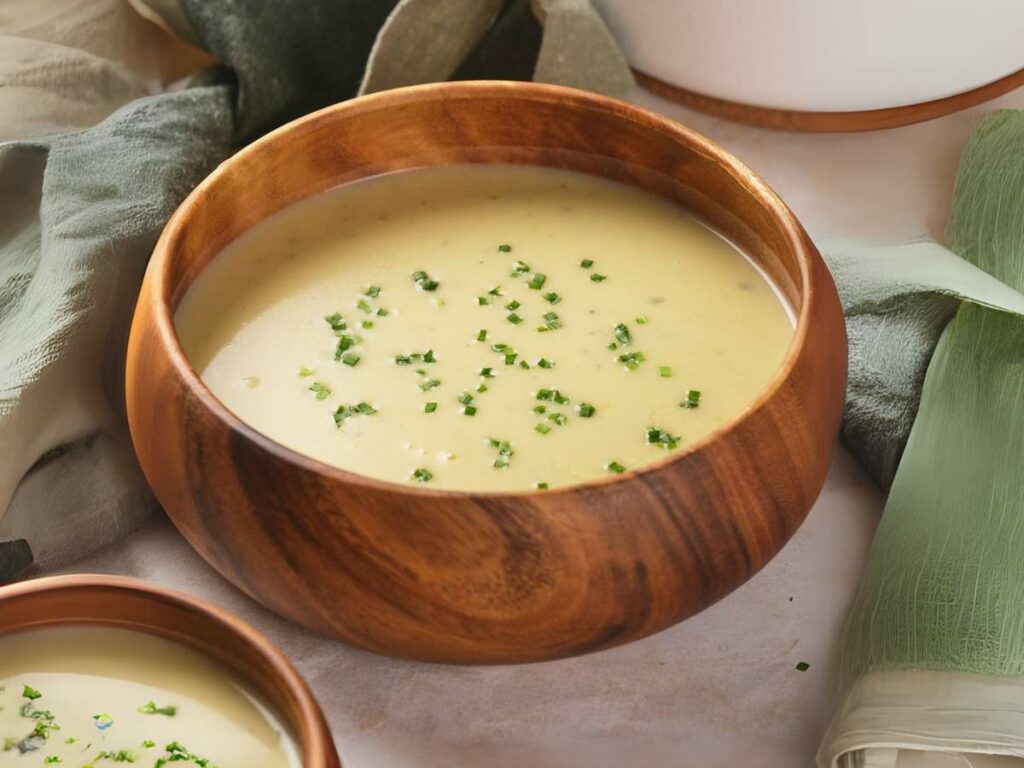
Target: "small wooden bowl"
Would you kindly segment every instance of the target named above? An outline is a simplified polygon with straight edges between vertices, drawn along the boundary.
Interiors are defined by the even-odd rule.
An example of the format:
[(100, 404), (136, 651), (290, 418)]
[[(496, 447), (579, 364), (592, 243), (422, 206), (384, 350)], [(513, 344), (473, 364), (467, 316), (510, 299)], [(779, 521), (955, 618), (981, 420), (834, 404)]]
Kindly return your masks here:
[[(792, 213), (758, 177), (715, 144), (683, 126), (631, 105), (580, 91), (526, 83), (462, 82), (387, 91), (331, 107), (280, 128), (227, 160), (191, 194), (170, 220), (153, 254), (136, 311), (128, 352), (127, 401), (131, 431), (141, 465), (157, 496), (187, 540), (230, 581), (286, 618), (377, 652), (424, 660), (469, 663), (525, 662), (579, 654), (627, 642), (666, 628), (710, 605), (756, 573), (797, 529), (822, 487), (837, 432), (846, 382), (846, 342), (842, 313), (833, 282), (819, 255)], [(655, 192), (694, 211), (747, 252), (770, 275), (798, 316), (794, 341), (780, 369), (755, 402), (717, 432), (647, 468), (546, 492), (484, 493), (437, 491), (375, 480), (323, 464), (283, 447), (241, 422), (205, 387), (183, 354), (174, 330), (173, 313), (189, 287), (220, 250), (241, 233), (291, 203), (353, 180), (400, 169), (467, 162), (522, 163), (570, 169), (607, 177)]]
[(83, 625), (116, 627), (154, 635), (190, 647), (230, 668), (277, 715), (293, 739), (304, 768), (342, 768), (321, 711), (304, 681), (280, 651), (255, 629), (226, 612), (200, 600), (131, 579), (100, 575), (74, 575), (36, 579), (0, 588), (0, 636), (43, 628)]

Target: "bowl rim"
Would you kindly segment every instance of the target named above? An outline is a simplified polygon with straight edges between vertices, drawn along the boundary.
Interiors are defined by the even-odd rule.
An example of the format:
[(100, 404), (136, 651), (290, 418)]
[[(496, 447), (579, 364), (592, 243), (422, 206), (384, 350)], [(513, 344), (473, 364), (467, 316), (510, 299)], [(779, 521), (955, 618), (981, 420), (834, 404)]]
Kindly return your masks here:
[[(825, 263), (792, 211), (759, 175), (722, 147), (688, 126), (639, 106), (592, 92), (563, 86), (520, 81), (478, 80), (422, 84), (378, 92), (330, 105), (278, 127), (223, 161), (190, 193), (170, 217), (154, 249), (138, 303), (150, 301), (156, 335), (170, 358), (172, 368), (195, 399), (226, 427), (293, 468), (370, 492), (396, 493), (420, 498), (476, 500), (551, 497), (593, 490), (658, 473), (670, 464), (681, 462), (727, 436), (767, 404), (787, 382), (806, 344), (811, 322), (812, 309), (822, 292), (811, 278), (814, 264), (820, 264), (824, 278), (832, 281)], [(730, 419), (696, 441), (657, 460), (626, 471), (549, 489), (485, 490), (434, 489), (375, 478), (332, 465), (288, 447), (267, 436), (236, 416), (205, 384), (188, 359), (176, 334), (171, 306), (172, 287), (169, 273), (175, 251), (195, 209), (211, 189), (240, 162), (296, 131), (313, 129), (319, 124), (405, 104), (444, 99), (513, 98), (517, 96), (571, 110), (591, 109), (606, 112), (663, 134), (705, 156), (714, 158), (765, 209), (784, 235), (799, 268), (800, 306), (794, 307), (782, 296), (778, 297), (796, 319), (793, 335), (783, 360), (756, 397)]]
[[(277, 678), (293, 696), (298, 708), (298, 728), (292, 728), (283, 714), (270, 702), (262, 702), (285, 726), (299, 753), (302, 768), (332, 768), (336, 750), (320, 709), (307, 683), (281, 650), (268, 638), (253, 626), (229, 611), (203, 599), (179, 591), (167, 589), (135, 578), (101, 574), (72, 574), (42, 577), (0, 586), (0, 607), (8, 600), (19, 599), (33, 600), (51, 593), (99, 590), (133, 595), (146, 601), (171, 605), (188, 613), (200, 615), (220, 626), (260, 656), (267, 674)], [(0, 638), (20, 633), (64, 627), (99, 626), (123, 629), (157, 636), (179, 645), (183, 645), (223, 666), (230, 666), (198, 648), (150, 630), (144, 616), (132, 623), (113, 620), (54, 617), (54, 620), (27, 624), (8, 630), (0, 629)], [(230, 670), (245, 682), (251, 684), (237, 669)]]

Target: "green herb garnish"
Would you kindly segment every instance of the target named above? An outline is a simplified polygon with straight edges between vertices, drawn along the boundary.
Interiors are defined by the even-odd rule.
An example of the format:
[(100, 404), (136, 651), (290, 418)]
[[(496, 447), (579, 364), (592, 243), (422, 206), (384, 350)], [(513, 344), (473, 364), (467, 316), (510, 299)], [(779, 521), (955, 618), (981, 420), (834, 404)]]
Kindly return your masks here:
[(395, 355), (395, 364), (404, 366), (415, 363), (436, 363), (436, 358), (432, 349), (422, 353), (417, 352), (404, 355)]
[(674, 449), (679, 445), (680, 438), (672, 435), (658, 427), (647, 427), (646, 434), (648, 443), (662, 448), (668, 450)]
[(617, 342), (622, 345), (628, 345), (632, 343), (632, 340), (630, 332), (627, 326), (622, 323), (620, 323), (614, 327), (614, 332)]
[(490, 367), (485, 367), (479, 370), (479, 374), (481, 377), (488, 378), (494, 378), (493, 369)]
[(498, 285), (488, 291), (488, 294), (491, 296), (499, 297), (503, 295), (500, 285)]
[(340, 313), (336, 312), (325, 317), (325, 320), (334, 331), (346, 331), (347, 325), (343, 317)]
[(56, 755), (51, 755), (44, 758), (44, 764), (53, 764), (62, 763), (63, 761), (61, 757)]
[(508, 353), (504, 355), (504, 365), (514, 365), (517, 357), (517, 353), (511, 352), (513, 353)]
[(316, 400), (323, 400), (329, 397), (332, 391), (329, 386), (316, 380), (308, 389), (315, 393)]
[(540, 490), (549, 489), (549, 484), (546, 482), (536, 482), (534, 488)]
[(541, 434), (546, 435), (551, 431), (552, 427), (543, 423), (539, 423), (534, 426), (535, 431)]
[(364, 294), (366, 296), (372, 298), (377, 298), (381, 291), (381, 287), (374, 285), (370, 285), (367, 289)]
[(532, 408), (534, 413), (541, 414), (545, 413), (547, 411), (547, 407), (542, 404), (538, 404)]
[(473, 395), (467, 392), (462, 392), (457, 401), (465, 405), (468, 405), (472, 403), (474, 399)]
[(42, 693), (36, 689), (28, 685), (24, 685), (22, 694), (23, 698), (33, 701), (38, 699), (42, 697)]
[(516, 300), (514, 300), (505, 305), (505, 309), (511, 311), (518, 309), (522, 304)]
[(564, 414), (560, 413), (552, 413), (547, 415), (548, 421), (551, 421), (559, 426), (564, 426), (567, 422), (567, 418)]
[(672, 368), (669, 366), (659, 366), (659, 373), (662, 378), (669, 378), (673, 376)]
[(467, 416), (474, 416), (477, 412), (477, 406), (468, 405), (463, 408), (463, 414)]
[(516, 277), (522, 274), (524, 274), (530, 271), (530, 267), (522, 261), (516, 261), (513, 265), (511, 276)]
[(306, 367), (300, 367), (298, 374), (301, 377), (307, 377), (313, 374), (315, 372), (311, 369)]
[(177, 712), (177, 708), (172, 705), (158, 707), (154, 701), (149, 701), (144, 705), (140, 706), (137, 711), (141, 714), (150, 715), (154, 715), (175, 716)]
[(538, 366), (543, 369), (550, 369), (555, 367), (555, 363), (544, 358), (540, 358), (537, 362)]
[(803, 672), (809, 670), (810, 664), (804, 661), (796, 663), (795, 670)]
[(424, 407), (424, 413), (432, 413), (436, 412), (439, 403), (433, 402), (427, 402)]
[(631, 371), (636, 370), (643, 361), (647, 360), (643, 352), (636, 351), (618, 356), (618, 361)]
[(601, 274), (597, 273), (592, 273), (590, 276), (590, 280), (594, 282), (602, 282), (606, 279), (606, 275)]
[(421, 483), (425, 483), (429, 481), (433, 478), (433, 474), (426, 468), (418, 468), (411, 474), (411, 479)]
[(431, 378), (419, 384), (420, 389), (425, 392), (429, 391), (441, 385), (442, 382), (437, 379)]
[(698, 408), (701, 396), (701, 392), (696, 390), (688, 390), (685, 400), (681, 401), (679, 405), (684, 408), (689, 409)]
[(378, 410), (368, 403), (361, 402), (355, 405), (342, 405), (337, 408), (333, 416), (337, 427), (341, 427), (346, 419), (354, 416), (361, 415), (369, 416), (378, 413)]
[(557, 304), (561, 302), (562, 298), (558, 293), (554, 292), (550, 292), (545, 294), (544, 294), (543, 298), (552, 305)]
[(485, 306), (490, 304), (490, 300), (485, 296), (479, 296), (477, 300), (479, 306)]
[(635, 318), (635, 322), (639, 325), (644, 325), (650, 322), (648, 316), (639, 316)]
[(363, 299), (359, 299), (356, 306), (359, 309), (365, 313), (369, 314), (372, 313), (372, 308), (370, 304)]
[(412, 279), (421, 290), (431, 292), (436, 291), (439, 286), (439, 282), (430, 278), (428, 274), (425, 271), (419, 270), (412, 274)]
[(580, 261), (580, 266), (585, 269), (589, 269), (594, 265), (594, 261), (590, 259), (584, 259)]
[(353, 353), (347, 353), (342, 356), (341, 361), (344, 364), (351, 367), (357, 366), (361, 359), (360, 355)]
[(376, 315), (380, 317), (385, 317), (389, 315), (389, 310), (385, 308), (377, 308)]
[(581, 403), (576, 406), (577, 412), (580, 417), (586, 418), (590, 418), (596, 413), (596, 409), (593, 405), (586, 403)]
[(156, 746), (156, 742), (149, 739), (147, 739), (142, 742), (142, 747), (147, 748), (151, 748)]
[(523, 322), (523, 318), (516, 314), (517, 313), (511, 312), (506, 318), (511, 324), (517, 325)]
[(512, 251), (511, 245), (507, 244), (502, 244), (498, 246), (498, 252), (504, 253), (508, 253)]
[(561, 322), (558, 314), (554, 312), (549, 312), (542, 315), (545, 321), (544, 325), (537, 328), (537, 332), (546, 332), (557, 329), (561, 327)]
[(539, 290), (543, 287), (546, 281), (546, 275), (539, 273), (535, 273), (527, 284), (530, 289)]
[(478, 331), (477, 337), (476, 337), (478, 341), (486, 341), (487, 335), (487, 330), (482, 329)]
[(616, 461), (612, 461), (606, 465), (606, 469), (611, 472), (618, 474), (620, 474), (626, 471), (626, 468), (620, 463)]
[(339, 336), (334, 355), (335, 361), (340, 361), (346, 352), (358, 343), (359, 339), (356, 337), (345, 334)]
[[(175, 741), (165, 746), (167, 757), (163, 757), (156, 761), (154, 768), (161, 768), (169, 762), (191, 762), (197, 765), (201, 768), (217, 768), (207, 758), (203, 758), (190, 752), (179, 742)], [(113, 760), (123, 762), (134, 762), (134, 757), (130, 760), (126, 758), (122, 759), (115, 758)]]
[(361, 327), (364, 329), (373, 329), (374, 325), (373, 321), (367, 320), (363, 320), (361, 323)]

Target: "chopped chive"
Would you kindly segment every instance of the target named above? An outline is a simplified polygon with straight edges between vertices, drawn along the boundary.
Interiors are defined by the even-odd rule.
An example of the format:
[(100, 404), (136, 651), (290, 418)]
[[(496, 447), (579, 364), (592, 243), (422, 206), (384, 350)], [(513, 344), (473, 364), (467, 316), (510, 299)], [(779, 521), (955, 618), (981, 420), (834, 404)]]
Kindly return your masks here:
[(317, 381), (312, 384), (307, 390), (314, 392), (317, 400), (323, 400), (327, 398), (331, 395), (331, 390), (329, 386), (321, 382)]
[(606, 345), (607, 349), (615, 351), (618, 347), (618, 346), (616, 342), (610, 342)]
[(594, 282), (602, 282), (606, 279), (606, 275), (601, 274), (597, 273), (592, 273), (590, 276), (590, 280)]
[(405, 366), (414, 363), (436, 363), (436, 358), (432, 349), (422, 353), (412, 353), (404, 355), (395, 355), (395, 364)]
[(541, 400), (550, 401), (554, 399), (555, 391), (550, 389), (542, 389), (538, 390), (535, 399)]
[(478, 341), (486, 341), (487, 335), (487, 329), (480, 329), (476, 337)]
[(635, 322), (639, 325), (644, 325), (650, 322), (648, 316), (639, 316), (635, 318)]
[(500, 440), (493, 438), (489, 438), (488, 442), (490, 446), (496, 448), (501, 456), (513, 456), (514, 451), (510, 442), (505, 440)]
[(427, 402), (424, 407), (424, 413), (432, 413), (436, 412), (438, 406), (438, 402)]
[(361, 323), (361, 327), (364, 329), (373, 329), (374, 325), (373, 321), (367, 320), (363, 320)]
[(495, 343), (491, 345), (492, 351), (502, 353), (506, 353), (512, 351), (512, 349), (509, 345), (502, 343)]
[(346, 419), (354, 416), (361, 415), (370, 416), (379, 412), (370, 403), (361, 402), (356, 405), (342, 405), (337, 408), (333, 416), (336, 426), (340, 428)]
[(360, 355), (353, 353), (347, 353), (341, 357), (341, 362), (344, 364), (351, 367), (357, 366), (361, 359)]
[(429, 482), (433, 478), (433, 474), (426, 468), (418, 468), (411, 474), (411, 479), (421, 483)]
[(555, 390), (554, 395), (554, 401), (559, 404), (567, 404), (571, 401), (568, 397), (563, 395), (559, 390)]
[(300, 367), (298, 374), (301, 377), (307, 377), (313, 374), (315, 372), (311, 369), (306, 367)]
[(419, 387), (422, 391), (426, 392), (439, 386), (442, 382), (439, 380), (431, 378), (426, 381), (421, 383)]
[(539, 290), (543, 287), (546, 281), (546, 275), (539, 273), (535, 273), (527, 284), (530, 289)]
[(659, 372), (660, 376), (664, 378), (670, 378), (673, 374), (671, 366), (659, 366)]
[(543, 298), (552, 305), (557, 304), (561, 302), (562, 298), (558, 293), (554, 292), (550, 292), (545, 294), (544, 294)]
[(389, 315), (389, 310), (385, 308), (377, 308), (376, 315), (380, 317), (385, 317)]
[(809, 662), (801, 661), (796, 664), (795, 669), (802, 672), (807, 671), (810, 666)]
[(636, 351), (618, 356), (618, 361), (631, 371), (635, 371), (646, 358), (643, 352)]
[(558, 314), (554, 312), (549, 312), (542, 315), (545, 321), (544, 325), (537, 328), (537, 332), (545, 332), (557, 329), (561, 327), (561, 322)]
[(547, 408), (544, 404), (539, 404), (533, 407), (533, 412), (538, 414), (542, 414), (546, 412)]
[(512, 251), (511, 245), (507, 244), (502, 244), (498, 246), (498, 252), (504, 253), (508, 253)]
[(498, 285), (488, 291), (488, 294), (492, 296), (502, 296), (501, 287), (502, 286)]
[(692, 409), (698, 407), (701, 396), (701, 392), (696, 390), (689, 390), (687, 393), (686, 399), (679, 404), (682, 408)]
[(156, 746), (156, 742), (150, 739), (146, 739), (142, 741), (141, 746), (148, 749)]
[(151, 700), (144, 705), (140, 706), (137, 710), (140, 714), (151, 715), (162, 715), (172, 717), (177, 714), (177, 709), (174, 705), (157, 706), (155, 702)]
[(510, 272), (511, 276), (515, 277), (521, 274), (524, 274), (530, 271), (530, 267), (522, 261), (516, 261), (513, 265), (513, 269), (511, 273)]
[(472, 403), (474, 399), (473, 395), (467, 392), (462, 392), (457, 401), (465, 405), (468, 405)]
[(489, 390), (486, 384), (482, 383), (477, 386), (476, 391), (478, 393), (483, 393)]
[(667, 450), (674, 449), (679, 445), (680, 438), (672, 435), (658, 427), (648, 427), (646, 431), (647, 438), (647, 442)]
[(340, 361), (345, 352), (357, 344), (357, 338), (343, 333), (338, 339), (334, 355), (335, 361)]
[(511, 324), (517, 325), (523, 322), (523, 318), (516, 314), (517, 313), (511, 312), (506, 318)]
[(38, 690), (28, 685), (23, 685), (22, 697), (31, 701), (37, 700), (42, 697), (42, 693)]
[(377, 411), (373, 406), (363, 401), (356, 405), (356, 410), (360, 413), (364, 415), (372, 415), (377, 413)]
[(504, 361), (505, 365), (514, 365), (517, 357), (517, 353), (509, 353), (504, 355)]
[(549, 489), (549, 484), (546, 482), (536, 482), (534, 488), (540, 490), (544, 490)]
[(369, 314), (372, 313), (372, 308), (370, 304), (363, 299), (358, 300), (356, 307), (365, 313)]
[(628, 328), (624, 323), (620, 323), (614, 327), (614, 331), (615, 337), (619, 344), (624, 345), (628, 345), (632, 343), (632, 338)]
[(343, 317), (340, 313), (336, 312), (330, 315), (324, 317), (325, 320), (334, 331), (346, 331), (347, 325)]
[(596, 408), (592, 405), (588, 403), (581, 403), (576, 406), (576, 409), (580, 417), (586, 418), (590, 418), (596, 413)]
[(543, 423), (538, 423), (534, 428), (536, 432), (546, 435), (550, 432), (552, 428), (548, 425)]
[(555, 363), (544, 358), (540, 358), (536, 364), (541, 368), (546, 369), (550, 369), (554, 367)]
[(524, 359), (519, 361), (519, 367), (527, 371), (530, 367), (529, 362)]
[(416, 372), (419, 376), (423, 377), (427, 376), (427, 372), (426, 370), (422, 368), (417, 368)]
[(505, 305), (505, 309), (511, 311), (518, 309), (522, 304), (516, 300), (514, 300)]
[(381, 291), (381, 287), (374, 285), (370, 285), (365, 292), (364, 295), (371, 298), (377, 298)]
[(433, 350), (429, 349), (423, 355), (423, 361), (426, 363), (435, 363), (436, 359)]
[(620, 474), (626, 471), (626, 467), (617, 461), (613, 461), (606, 464), (606, 469), (611, 472), (618, 474)]
[(413, 280), (421, 290), (431, 292), (436, 291), (439, 286), (439, 282), (430, 278), (428, 274), (425, 271), (419, 270), (412, 274)]
[(470, 405), (466, 405), (463, 410), (464, 415), (470, 416), (474, 416), (477, 412), (477, 407)]
[(479, 306), (485, 306), (490, 304), (490, 300), (485, 296), (479, 296), (477, 299)]
[(479, 370), (479, 374), (481, 377), (488, 378), (494, 378), (493, 369), (490, 367), (485, 367)]
[(552, 413), (547, 415), (548, 421), (551, 421), (559, 426), (563, 426), (567, 423), (567, 418), (564, 414), (560, 413)]
[(499, 457), (498, 459), (495, 459), (492, 466), (497, 469), (507, 469), (510, 465), (508, 461)]
[(584, 259), (580, 261), (580, 266), (585, 269), (589, 269), (594, 265), (594, 261), (590, 259)]

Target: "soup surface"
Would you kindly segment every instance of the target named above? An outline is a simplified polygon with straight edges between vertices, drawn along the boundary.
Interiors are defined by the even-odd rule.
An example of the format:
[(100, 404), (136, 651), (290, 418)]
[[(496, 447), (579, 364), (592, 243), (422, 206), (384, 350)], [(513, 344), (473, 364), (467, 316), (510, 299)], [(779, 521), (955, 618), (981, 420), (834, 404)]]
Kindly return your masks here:
[(176, 325), (185, 353), (210, 389), (241, 419), (280, 443), (330, 464), (375, 478), (447, 489), (508, 490), (558, 487), (650, 464), (721, 426), (751, 402), (778, 368), (792, 339), (793, 323), (770, 283), (733, 246), (670, 202), (622, 184), (577, 173), (525, 166), (469, 165), (405, 171), (344, 186), (290, 207), (237, 238), (199, 277), (177, 312)]
[(116, 629), (83, 627), (36, 630), (0, 638), (0, 767), (24, 768), (57, 764), (95, 768), (122, 763), (162, 766), (166, 764), (199, 765), (208, 768), (298, 768), (300, 761), (276, 720), (238, 684), (230, 672), (215, 662), (187, 648), (141, 633)]

